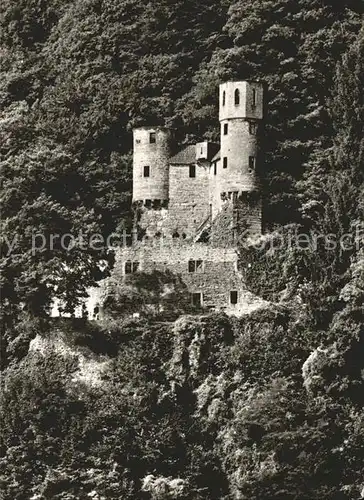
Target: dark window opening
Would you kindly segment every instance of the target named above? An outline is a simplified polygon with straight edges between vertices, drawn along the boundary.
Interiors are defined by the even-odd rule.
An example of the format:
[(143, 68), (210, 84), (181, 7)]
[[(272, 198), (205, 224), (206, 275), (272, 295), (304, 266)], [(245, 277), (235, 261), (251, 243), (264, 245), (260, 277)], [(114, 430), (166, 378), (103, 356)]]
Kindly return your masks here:
[(151, 144), (156, 143), (156, 134), (155, 132), (151, 132), (149, 135), (149, 141)]
[(224, 157), (223, 160), (223, 168), (227, 168), (228, 162), (228, 161), (227, 157)]
[(250, 135), (256, 135), (257, 133), (257, 124), (253, 122), (250, 122), (249, 125), (249, 131)]
[(139, 267), (139, 262), (134, 261), (126, 261), (125, 266), (125, 274), (129, 274), (137, 272)]
[(144, 166), (143, 169), (143, 176), (146, 177), (150, 177), (150, 166)]
[(141, 140), (140, 142), (140, 139), (136, 139), (136, 144), (140, 144)]
[(202, 156), (203, 152), (203, 148), (201, 146), (201, 153), (200, 153)]
[(192, 260), (188, 261), (188, 272), (192, 273), (199, 272), (203, 272), (203, 261), (201, 260)]
[(202, 293), (198, 292), (196, 293), (192, 293), (191, 296), (191, 301), (193, 306), (197, 307), (201, 307), (202, 305)]
[(228, 133), (228, 124), (224, 124), (223, 131), (224, 135), (227, 135)]
[(180, 235), (179, 235), (178, 231), (174, 231), (172, 235), (172, 238), (179, 238)]
[(230, 291), (230, 304), (235, 305), (238, 303), (238, 292), (236, 291)]
[(255, 107), (256, 105), (256, 89), (253, 89), (252, 102), (252, 106)]
[(146, 199), (145, 202), (145, 207), (150, 208), (152, 204), (152, 200), (148, 199)]
[(191, 178), (195, 178), (196, 176), (196, 166), (194, 165), (190, 165), (189, 168), (189, 177)]
[(235, 105), (239, 105), (240, 103), (240, 93), (239, 89), (236, 89), (234, 95), (234, 99)]
[(226, 96), (225, 90), (224, 92), (223, 90), (222, 105), (225, 106)]
[(256, 162), (254, 156), (249, 156), (249, 169), (252, 171), (254, 171)]
[(217, 173), (217, 162), (215, 162), (214, 165), (214, 175), (218, 174)]

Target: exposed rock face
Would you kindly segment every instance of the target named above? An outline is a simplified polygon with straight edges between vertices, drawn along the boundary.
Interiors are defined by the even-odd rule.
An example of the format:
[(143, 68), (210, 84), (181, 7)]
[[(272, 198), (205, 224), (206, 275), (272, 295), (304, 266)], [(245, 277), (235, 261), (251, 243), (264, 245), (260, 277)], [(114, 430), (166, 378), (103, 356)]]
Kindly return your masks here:
[(313, 393), (323, 388), (325, 383), (323, 372), (324, 368), (328, 366), (331, 361), (339, 357), (339, 353), (335, 344), (326, 348), (318, 347), (311, 353), (304, 363), (302, 367), (303, 385), (308, 393)]
[(36, 353), (44, 357), (48, 356), (52, 354), (56, 354), (64, 358), (72, 359), (75, 363), (75, 369), (71, 380), (75, 383), (82, 383), (90, 387), (99, 387), (102, 383), (102, 376), (110, 362), (100, 357), (89, 357), (79, 351), (74, 347), (68, 346), (62, 337), (52, 338), (44, 338), (38, 335), (30, 342), (29, 353)]
[(142, 491), (149, 492), (153, 500), (182, 499), (184, 498), (186, 487), (186, 481), (182, 479), (178, 478), (172, 479), (174, 478), (160, 476), (156, 477), (150, 474), (143, 478)]
[(214, 359), (223, 346), (231, 343), (233, 339), (233, 331), (228, 317), (224, 315), (218, 316), (183, 316), (176, 321), (174, 327), (174, 350), (172, 358), (167, 367), (168, 373), (171, 380), (179, 385), (183, 385), (188, 379), (197, 385), (200, 378), (202, 379), (208, 368), (206, 364), (207, 362), (210, 368), (214, 363)]

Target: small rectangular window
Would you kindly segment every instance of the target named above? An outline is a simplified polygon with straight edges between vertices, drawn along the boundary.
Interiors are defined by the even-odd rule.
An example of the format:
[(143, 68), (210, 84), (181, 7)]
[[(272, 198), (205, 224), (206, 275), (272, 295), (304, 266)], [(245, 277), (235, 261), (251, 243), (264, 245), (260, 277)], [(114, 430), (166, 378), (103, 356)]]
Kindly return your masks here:
[(143, 176), (146, 177), (150, 177), (150, 166), (144, 166), (143, 169)]
[(191, 301), (193, 306), (197, 307), (201, 307), (202, 305), (202, 293), (200, 292), (196, 292), (198, 293), (192, 293), (191, 296)]
[(214, 175), (217, 175), (217, 162), (215, 162), (214, 165)]
[(223, 168), (227, 168), (228, 162), (228, 161), (227, 157), (223, 157)]
[(203, 261), (201, 260), (189, 260), (188, 263), (188, 271), (189, 273), (193, 273), (197, 272), (198, 273), (202, 273), (203, 271)]
[(139, 262), (136, 262), (129, 261), (125, 262), (125, 274), (129, 274), (137, 272), (139, 268)]
[(249, 168), (250, 170), (254, 170), (255, 168), (256, 160), (254, 156), (249, 156)]
[(227, 135), (228, 133), (228, 124), (224, 124), (223, 131), (224, 135)]
[(140, 139), (136, 139), (136, 144), (140, 144), (141, 140), (140, 142)]
[(236, 291), (230, 291), (230, 304), (235, 305), (238, 303), (238, 292)]
[(190, 165), (189, 168), (189, 177), (191, 178), (195, 178), (196, 176), (196, 166), (194, 165)]
[(253, 89), (252, 94), (252, 106), (255, 107), (256, 105), (256, 89)]
[(249, 122), (249, 131), (250, 135), (256, 135), (257, 133), (257, 124), (253, 122)]
[(156, 143), (156, 134), (155, 132), (151, 132), (149, 135), (149, 141), (151, 144)]
[(199, 273), (203, 272), (203, 261), (201, 260), (197, 260), (195, 265), (196, 267), (196, 272), (201, 272)]

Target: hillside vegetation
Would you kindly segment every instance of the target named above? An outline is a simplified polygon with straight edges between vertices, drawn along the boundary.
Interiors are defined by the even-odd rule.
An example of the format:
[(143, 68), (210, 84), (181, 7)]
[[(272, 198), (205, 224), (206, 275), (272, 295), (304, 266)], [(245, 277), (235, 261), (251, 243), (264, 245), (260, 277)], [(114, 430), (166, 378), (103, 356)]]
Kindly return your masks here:
[[(364, 161), (364, 48), (363, 1), (357, 0), (189, 0), (141, 2), (137, 0), (2, 0), (0, 7), (1, 66), (0, 71), (1, 251), (2, 379), (0, 485), (4, 500), (39, 498), (149, 499), (350, 500), (359, 497), (364, 481), (363, 447)], [(178, 129), (180, 143), (205, 138), (217, 140), (219, 133), (217, 98), (219, 82), (235, 78), (265, 81), (267, 88), (267, 115), (262, 146), (265, 156), (263, 171), (266, 234), (260, 247), (241, 248), (240, 266), (250, 290), (272, 304), (235, 321), (222, 315), (182, 316), (176, 321), (162, 317), (131, 321), (121, 317), (120, 304), (110, 304), (113, 319), (101, 326), (70, 321), (54, 324), (46, 318), (51, 298), (58, 295), (71, 311), (88, 288), (100, 278), (99, 259), (111, 258), (103, 249), (93, 250), (78, 243), (68, 250), (56, 239), (51, 250), (48, 243), (52, 234), (104, 235), (130, 227), (132, 126), (146, 124), (166, 124)], [(287, 238), (301, 233), (322, 236), (315, 245), (287, 246)], [(337, 241), (343, 236), (348, 245), (326, 245), (325, 236)], [(36, 234), (38, 248), (45, 238), (43, 251), (31, 249)], [(83, 377), (88, 368), (94, 376)]]

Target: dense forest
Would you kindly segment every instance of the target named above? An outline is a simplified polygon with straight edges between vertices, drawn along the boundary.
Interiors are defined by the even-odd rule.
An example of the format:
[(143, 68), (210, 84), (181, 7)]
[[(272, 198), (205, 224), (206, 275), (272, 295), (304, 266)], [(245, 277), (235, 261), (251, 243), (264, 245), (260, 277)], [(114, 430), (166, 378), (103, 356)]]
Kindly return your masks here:
[[(158, 0), (2, 0), (0, 7), (1, 64), (0, 68), (1, 254), (1, 366), (3, 371), (0, 417), (0, 497), (5, 500), (52, 499), (141, 499), (354, 500), (364, 488), (364, 171), (364, 5), (362, 0)], [(266, 301), (264, 308), (238, 319), (219, 314), (196, 314), (168, 307), (168, 317), (148, 315), (131, 320), (116, 303), (110, 305), (109, 317), (100, 325), (84, 320), (50, 320), (48, 314), (51, 297), (61, 297), (71, 310), (101, 276), (99, 261), (111, 258), (102, 247), (98, 251), (75, 244), (68, 250), (58, 241), (36, 253), (32, 247), (36, 235), (69, 234), (106, 235), (130, 226), (132, 126), (146, 124), (165, 124), (178, 130), (180, 144), (203, 138), (218, 139), (219, 131), (217, 98), (219, 82), (231, 79), (260, 80), (267, 88), (267, 113), (262, 146), (265, 158), (263, 177), (265, 226), (264, 245), (240, 248), (240, 266), (249, 290)], [(281, 245), (281, 240), (302, 232), (345, 239), (351, 245), (326, 245), (324, 239), (305, 247)], [(133, 305), (153, 293), (155, 302), (163, 299), (142, 282), (133, 287)], [(172, 277), (153, 276), (155, 285)]]

